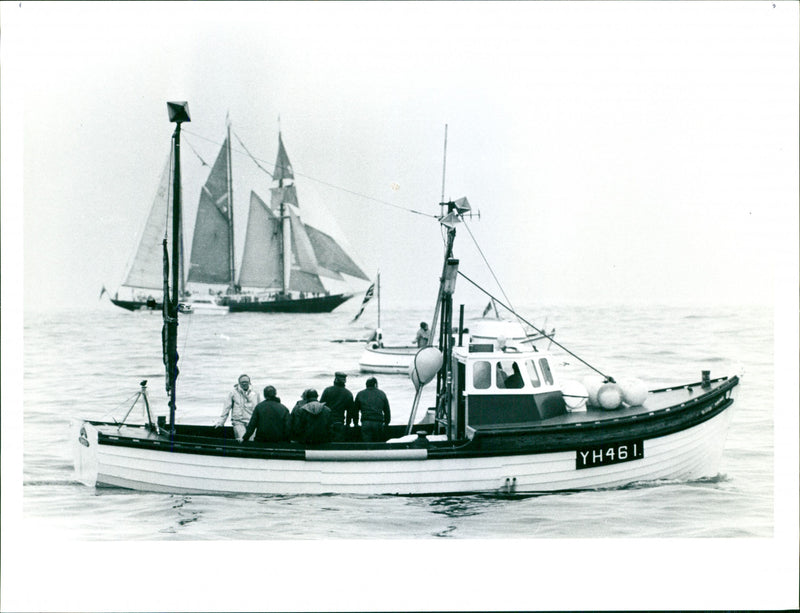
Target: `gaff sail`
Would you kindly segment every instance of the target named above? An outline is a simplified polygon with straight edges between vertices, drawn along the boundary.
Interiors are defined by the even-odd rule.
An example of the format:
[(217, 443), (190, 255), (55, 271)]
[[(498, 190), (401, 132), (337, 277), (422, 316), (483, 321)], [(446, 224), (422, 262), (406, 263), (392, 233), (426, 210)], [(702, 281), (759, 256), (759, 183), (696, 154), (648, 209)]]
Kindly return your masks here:
[(280, 288), (282, 283), (280, 239), (280, 227), (279, 220), (266, 204), (255, 192), (251, 192), (250, 204), (243, 257), (240, 268), (238, 284), (242, 287), (271, 288)]
[(231, 269), (232, 235), (232, 214), (229, 199), (230, 164), (229, 148), (230, 140), (227, 136), (207, 180), (201, 191), (194, 231), (187, 282), (228, 285), (232, 282)]
[(158, 291), (162, 289), (162, 276), (161, 272), (162, 256), (162, 242), (165, 235), (165, 228), (171, 228), (172, 222), (172, 211), (169, 206), (170, 159), (168, 155), (158, 186), (156, 193), (135, 254), (123, 286)]

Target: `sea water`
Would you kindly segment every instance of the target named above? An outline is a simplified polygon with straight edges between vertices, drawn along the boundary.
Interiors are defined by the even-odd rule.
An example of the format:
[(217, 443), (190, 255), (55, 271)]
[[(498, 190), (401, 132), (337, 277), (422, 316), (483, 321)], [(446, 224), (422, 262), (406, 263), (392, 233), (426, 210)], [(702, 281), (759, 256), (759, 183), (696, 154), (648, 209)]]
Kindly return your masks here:
[[(758, 307), (540, 307), (530, 322), (556, 328), (555, 339), (575, 356), (553, 345), (554, 359), (562, 376), (579, 379), (588, 372), (577, 357), (617, 379), (637, 376), (651, 389), (701, 380), (701, 370), (711, 370), (711, 376), (743, 375), (719, 475), (698, 481), (643, 484), (619, 489), (514, 497), (471, 495), (425, 497), (264, 495), (181, 495), (86, 487), (75, 480), (68, 436), (70, 418), (122, 418), (130, 408), (141, 381), (146, 380), (154, 413), (167, 414), (160, 340), (162, 322), (159, 312), (128, 312), (109, 306), (97, 309), (25, 314), (24, 324), (23, 517), (36, 526), (70, 538), (96, 540), (431, 539), (653, 537), (770, 537), (773, 533), (773, 428), (775, 405), (773, 401), (773, 326), (771, 309)], [(262, 314), (190, 315), (180, 318), (179, 339), (178, 421), (211, 424), (221, 412), (225, 396), (241, 373), (248, 373), (257, 389), (274, 384), (283, 403), (291, 408), (305, 388), (325, 389), (336, 370), (348, 373), (347, 386), (354, 394), (364, 387), (367, 376), (357, 369), (362, 343), (338, 341), (367, 337), (370, 321), (351, 322), (353, 309), (340, 308), (329, 314)], [(382, 322), (387, 344), (409, 344), (420, 320), (431, 319), (427, 309), (383, 309)], [(392, 423), (407, 423), (414, 388), (405, 375), (375, 375), (391, 401)], [(426, 389), (420, 407), (432, 406), (432, 392)], [(131, 418), (142, 418), (137, 404)]]
[[(651, 389), (700, 380), (703, 369), (715, 377), (738, 375), (742, 377), (719, 473), (706, 479), (639, 484), (616, 489), (527, 496), (477, 495), (404, 497), (335, 495), (182, 495), (87, 487), (75, 481), (68, 433), (71, 418), (123, 418), (145, 379), (155, 414), (166, 414), (160, 312), (127, 312), (104, 303), (94, 309), (25, 313), (21, 404), (3, 407), (4, 425), (9, 428), (11, 411), (21, 411), (21, 485), (3, 483), (3, 602), (17, 610), (491, 610), (639, 608), (760, 608), (784, 604), (782, 590), (796, 598), (796, 518), (776, 494), (775, 480), (783, 462), (797, 463), (777, 446), (776, 424), (791, 423), (798, 407), (776, 401), (776, 364), (772, 309), (761, 307), (538, 306), (528, 321), (556, 329), (553, 362), (558, 375), (578, 380), (590, 372), (581, 360), (618, 380), (637, 376)], [(290, 408), (308, 386), (322, 390), (339, 370), (348, 372), (347, 385), (355, 394), (368, 378), (358, 370), (361, 342), (336, 342), (366, 338), (374, 325), (367, 312), (355, 324), (346, 305), (327, 315), (237, 314), (182, 316), (179, 328), (178, 421), (212, 424), (221, 412), (225, 396), (241, 373), (249, 374), (257, 390), (271, 384)], [(387, 344), (409, 344), (421, 320), (431, 320), (431, 309), (383, 307), (381, 321)], [(414, 389), (405, 375), (376, 375), (390, 399), (393, 423), (407, 423)], [(10, 489), (21, 489), (18, 506), (6, 496)], [(426, 389), (420, 407), (430, 406), (434, 396)], [(13, 450), (3, 447), (4, 469)], [(142, 419), (137, 405), (130, 418)]]

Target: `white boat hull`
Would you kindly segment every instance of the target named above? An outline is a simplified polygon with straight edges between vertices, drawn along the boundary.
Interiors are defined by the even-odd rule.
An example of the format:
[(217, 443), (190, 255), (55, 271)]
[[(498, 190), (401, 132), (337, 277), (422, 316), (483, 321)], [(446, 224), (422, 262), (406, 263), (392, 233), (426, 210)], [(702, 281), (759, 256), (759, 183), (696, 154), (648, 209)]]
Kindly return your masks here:
[(359, 365), (360, 371), (366, 373), (389, 374), (397, 374), (408, 375), (415, 356), (419, 349), (415, 346), (383, 347), (373, 347), (369, 344), (364, 350), (359, 361)]
[[(659, 480), (686, 480), (717, 476), (726, 435), (733, 411), (730, 407), (709, 420), (686, 430), (661, 437), (644, 440), (644, 458), (616, 464), (576, 469), (576, 450), (551, 453), (439, 459), (428, 459), (426, 449), (397, 449), (394, 456), (387, 450), (337, 451), (306, 452), (306, 459), (271, 459), (205, 455), (121, 446), (97, 444), (97, 430), (87, 422), (77, 422), (74, 429), (76, 478), (87, 485), (115, 486), (146, 491), (210, 494), (229, 493), (269, 494), (390, 494), (411, 495), (474, 492), (530, 493), (619, 487), (632, 483)], [(88, 446), (78, 443), (80, 426), (85, 429)]]
[[(370, 342), (364, 349), (359, 361), (360, 371), (366, 373), (389, 374), (398, 374), (407, 375), (413, 364), (414, 357), (420, 348), (414, 345), (396, 346), (379, 346), (374, 342)], [(502, 320), (489, 319), (476, 321), (472, 324), (473, 330), (464, 342), (471, 343), (487, 343), (495, 345), (500, 337), (510, 344), (518, 344), (532, 340), (518, 322)]]
[(191, 308), (190, 309), (189, 313), (204, 315), (224, 315), (229, 313), (229, 307), (210, 301), (191, 301), (184, 304)]

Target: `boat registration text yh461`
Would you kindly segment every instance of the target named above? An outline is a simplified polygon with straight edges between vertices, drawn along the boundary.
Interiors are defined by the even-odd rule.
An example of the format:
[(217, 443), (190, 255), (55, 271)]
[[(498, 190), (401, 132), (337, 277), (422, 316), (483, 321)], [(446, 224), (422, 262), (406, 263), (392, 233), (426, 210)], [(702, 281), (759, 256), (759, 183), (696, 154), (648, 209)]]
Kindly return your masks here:
[(637, 440), (620, 443), (608, 444), (582, 449), (576, 450), (576, 469), (581, 469), (630, 461), (644, 458), (644, 447), (643, 440)]

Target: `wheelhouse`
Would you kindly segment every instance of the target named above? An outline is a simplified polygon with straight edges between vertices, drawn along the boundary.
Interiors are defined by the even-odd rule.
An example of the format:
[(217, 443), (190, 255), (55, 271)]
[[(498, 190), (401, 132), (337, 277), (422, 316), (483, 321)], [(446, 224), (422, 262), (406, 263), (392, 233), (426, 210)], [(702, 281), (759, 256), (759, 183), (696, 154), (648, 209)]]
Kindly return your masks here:
[(562, 391), (553, 375), (550, 356), (526, 348), (518, 349), (511, 347), (498, 348), (491, 344), (471, 344), (467, 347), (455, 347), (452, 354), (453, 362), (449, 416), (439, 420), (452, 428), (451, 432), (457, 439), (472, 438), (477, 431), (531, 425), (546, 419), (567, 413)]

